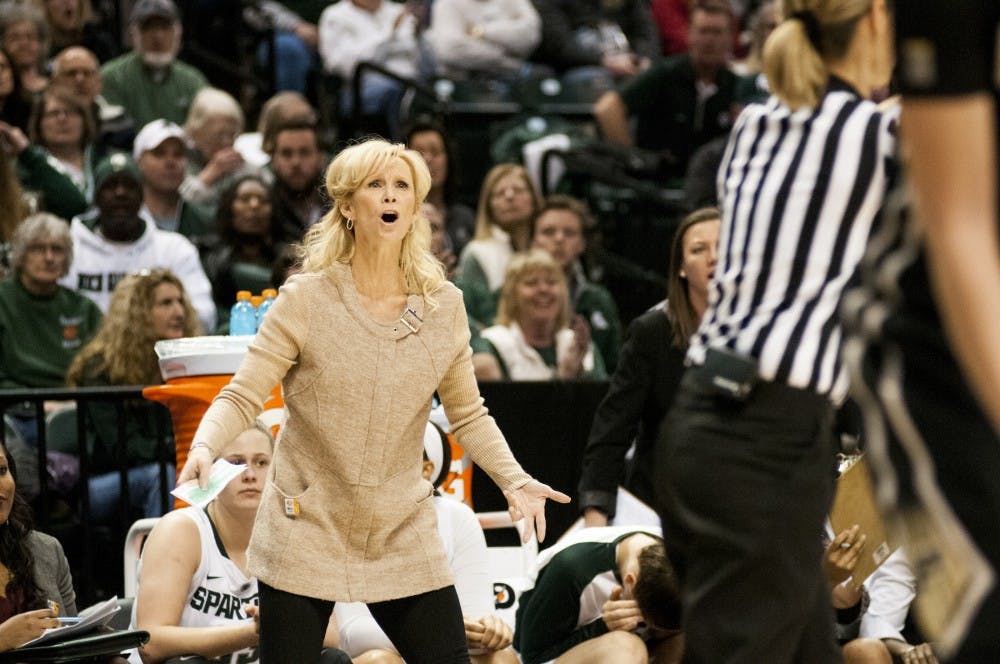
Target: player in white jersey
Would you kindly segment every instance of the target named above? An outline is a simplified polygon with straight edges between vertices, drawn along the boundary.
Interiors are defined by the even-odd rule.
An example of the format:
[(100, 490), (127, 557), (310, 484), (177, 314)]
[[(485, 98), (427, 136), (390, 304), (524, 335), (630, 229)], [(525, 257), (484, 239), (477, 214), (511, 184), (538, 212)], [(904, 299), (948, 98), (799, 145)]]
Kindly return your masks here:
[[(258, 589), (257, 579), (247, 574), (246, 552), (275, 442), (267, 428), (259, 422), (229, 443), (221, 456), (231, 463), (246, 464), (246, 470), (236, 478), (204, 509), (193, 507), (177, 510), (165, 516), (152, 530), (143, 551), (136, 602), (133, 610), (132, 627), (150, 632), (150, 641), (137, 653), (132, 654), (130, 662), (218, 662), (228, 664), (255, 664), (259, 662), (257, 617)], [(322, 661), (342, 661), (333, 657)]]
[(181, 656), (243, 664), (257, 663), (258, 632), (256, 622), (257, 580), (246, 573), (246, 551), (267, 468), (270, 464), (273, 439), (265, 427), (257, 425), (238, 436), (226, 447), (224, 457), (232, 463), (246, 463), (247, 469), (229, 484), (205, 509), (190, 507), (169, 513), (154, 527), (145, 545), (140, 565), (139, 583), (132, 621), (134, 628), (150, 631), (151, 639), (142, 650), (142, 660), (134, 653), (131, 662), (158, 662)]

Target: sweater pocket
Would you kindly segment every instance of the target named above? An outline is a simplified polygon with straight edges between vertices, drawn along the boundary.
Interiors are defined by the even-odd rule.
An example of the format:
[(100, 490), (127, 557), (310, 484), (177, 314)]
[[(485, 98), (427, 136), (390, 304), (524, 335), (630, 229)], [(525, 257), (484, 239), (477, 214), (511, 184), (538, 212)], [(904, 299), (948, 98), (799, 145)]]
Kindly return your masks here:
[(313, 486), (316, 472), (316, 467), (302, 453), (290, 448), (289, 453), (277, 455), (272, 462), (272, 472), (267, 481), (281, 498), (290, 499), (302, 499)]

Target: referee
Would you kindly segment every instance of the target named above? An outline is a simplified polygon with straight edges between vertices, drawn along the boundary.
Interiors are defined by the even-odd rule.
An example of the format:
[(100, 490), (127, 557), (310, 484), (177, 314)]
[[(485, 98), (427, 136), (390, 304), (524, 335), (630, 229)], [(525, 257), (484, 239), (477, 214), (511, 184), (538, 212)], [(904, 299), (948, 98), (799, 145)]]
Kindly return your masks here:
[(718, 174), (719, 200), (724, 215), (710, 303), (688, 352), (689, 367), (659, 440), (656, 463), (658, 503), (670, 552), (682, 581), (686, 662), (838, 662), (842, 660), (833, 635), (831, 597), (821, 574), (822, 528), (832, 493), (836, 446), (832, 433), (833, 407), (847, 392), (839, 354), (841, 334), (837, 312), (843, 290), (854, 273), (887, 189), (888, 169), (895, 152), (895, 119), (864, 99), (888, 84), (894, 64), (890, 12), (885, 0), (781, 0), (783, 20), (768, 39), (764, 52), (764, 72), (775, 94), (763, 104), (748, 106), (734, 126)]

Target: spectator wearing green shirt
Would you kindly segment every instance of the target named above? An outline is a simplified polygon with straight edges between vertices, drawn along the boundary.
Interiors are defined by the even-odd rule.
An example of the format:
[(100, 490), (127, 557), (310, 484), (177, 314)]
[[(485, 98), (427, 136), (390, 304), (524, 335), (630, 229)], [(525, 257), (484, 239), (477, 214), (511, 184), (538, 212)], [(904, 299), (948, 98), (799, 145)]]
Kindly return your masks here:
[[(90, 299), (57, 283), (60, 278), (66, 275), (73, 256), (73, 246), (68, 223), (48, 213), (38, 213), (28, 217), (16, 229), (11, 244), (12, 275), (0, 282), (0, 388), (26, 388), (57, 387), (63, 385), (66, 371), (78, 349), (92, 337), (101, 322), (101, 312)], [(29, 444), (37, 440), (33, 410), (9, 411), (22, 437)], [(49, 409), (58, 404), (45, 404)]]
[(104, 98), (108, 103), (122, 106), (139, 128), (156, 119), (163, 119), (179, 124), (184, 123), (190, 105), (196, 93), (209, 84), (201, 72), (177, 59), (181, 44), (182, 30), (178, 10), (172, 0), (138, 0), (129, 19), (134, 46), (133, 51), (107, 62), (102, 68)]

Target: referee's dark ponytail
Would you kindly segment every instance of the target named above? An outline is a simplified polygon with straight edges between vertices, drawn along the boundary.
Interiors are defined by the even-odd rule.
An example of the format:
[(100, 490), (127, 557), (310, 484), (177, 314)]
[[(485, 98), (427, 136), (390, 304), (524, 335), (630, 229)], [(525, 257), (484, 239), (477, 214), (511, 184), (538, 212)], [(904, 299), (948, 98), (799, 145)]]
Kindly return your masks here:
[(765, 43), (763, 54), (763, 69), (772, 91), (786, 104), (793, 109), (817, 107), (828, 80), (827, 62), (841, 58), (846, 54), (854, 35), (857, 23), (871, 8), (873, 0), (780, 0), (780, 13), (784, 20), (773, 31)]

